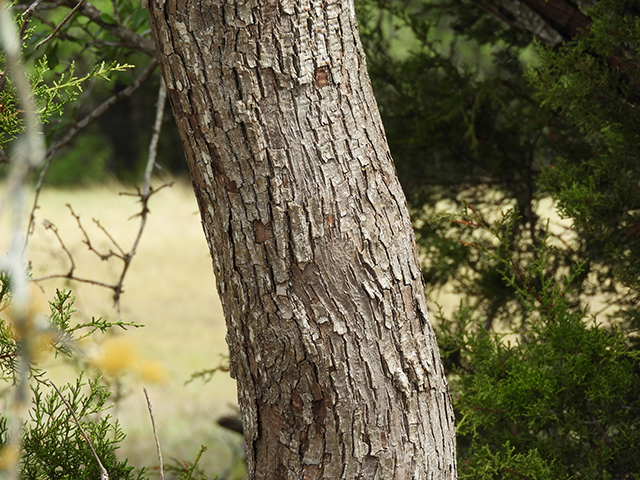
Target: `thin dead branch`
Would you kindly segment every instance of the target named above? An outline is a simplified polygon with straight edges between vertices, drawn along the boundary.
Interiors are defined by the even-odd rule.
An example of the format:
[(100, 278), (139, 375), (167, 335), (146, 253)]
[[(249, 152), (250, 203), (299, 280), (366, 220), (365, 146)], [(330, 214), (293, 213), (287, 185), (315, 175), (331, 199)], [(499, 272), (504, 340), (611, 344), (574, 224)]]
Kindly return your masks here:
[[(153, 135), (150, 143), (148, 160), (145, 172), (144, 186), (142, 192), (138, 189), (137, 195), (142, 206), (141, 210), (139, 214), (141, 221), (137, 236), (129, 253), (124, 256), (125, 262), (118, 285), (122, 285), (125, 276), (132, 260), (137, 251), (138, 246), (147, 221), (147, 216), (149, 212), (148, 205), (149, 200), (152, 195), (162, 189), (173, 184), (173, 182), (161, 186), (155, 190), (150, 186), (151, 177), (155, 163), (157, 152), (157, 146), (161, 129), (166, 99), (166, 88), (163, 80), (161, 78), (157, 103), (156, 118), (154, 124)], [(117, 302), (121, 291), (117, 291), (113, 298)]]
[(143, 387), (144, 394), (146, 399), (152, 425), (156, 446), (159, 462), (159, 471), (160, 479), (164, 480), (164, 475), (163, 462), (161, 450), (156, 426), (151, 404), (146, 387)]
[(30, 4), (28, 8), (21, 14), (21, 18), (23, 19), (23, 25), (22, 25), (20, 33), (23, 34), (26, 29), (26, 24), (28, 24), (30, 18), (33, 13), (39, 6), (42, 1), (43, 0), (36, 0), (31, 4)]
[(99, 466), (101, 474), (101, 480), (109, 480), (109, 476), (107, 471), (103, 465), (94, 448), (91, 441), (86, 434), (74, 412), (71, 406), (64, 397), (53, 381), (49, 380), (50, 385), (54, 388), (60, 398), (67, 408), (71, 414), (82, 436), (87, 443)]
[[(108, 254), (103, 254), (96, 250), (91, 243), (89, 236), (83, 226), (80, 217), (80, 215), (76, 214), (70, 204), (66, 204), (70, 211), (72, 216), (75, 218), (79, 228), (83, 234), (84, 238), (83, 243), (85, 243), (90, 251), (94, 253), (103, 261), (107, 260), (114, 256), (124, 261), (124, 254), (120, 255), (110, 250)], [(117, 244), (109, 234), (107, 234), (108, 238), (119, 248), (120, 248)], [(94, 219), (93, 219), (104, 232), (104, 228)]]
[[(145, 172), (144, 185), (142, 190), (130, 195), (138, 197), (141, 204), (141, 211), (133, 217), (140, 216), (140, 226), (131, 250), (126, 252), (109, 232), (97, 219), (93, 219), (98, 228), (103, 232), (114, 246), (116, 251), (110, 249), (108, 253), (101, 253), (95, 248), (78, 215), (67, 205), (76, 221), (84, 237), (83, 243), (102, 260), (108, 260), (113, 256), (123, 261), (122, 270), (116, 283), (112, 284), (91, 279), (76, 277), (75, 272), (75, 262), (71, 253), (65, 245), (57, 228), (49, 222), (45, 227), (53, 231), (71, 263), (70, 269), (65, 273), (44, 276), (33, 280), (40, 281), (53, 278), (64, 278), (105, 287), (113, 290), (115, 306), (119, 309), (119, 300), (123, 290), (123, 282), (141, 239), (149, 212), (148, 203), (152, 195), (169, 184), (162, 186), (154, 191), (150, 184), (157, 153), (157, 148), (166, 100), (166, 89), (162, 81), (158, 96), (158, 105), (151, 143), (149, 149), (149, 158)], [(133, 83), (104, 102), (81, 120), (72, 126), (67, 133), (47, 150), (45, 160), (36, 185), (34, 202), (31, 211), (27, 231), (27, 239), (24, 246), (26, 250), (28, 239), (33, 230), (38, 203), (44, 179), (55, 154), (70, 143), (76, 136), (120, 100), (133, 94), (151, 75), (157, 66), (157, 61), (153, 58), (150, 63)], [(75, 12), (79, 12), (117, 37), (126, 45), (145, 52), (154, 57), (155, 53), (153, 42), (119, 25), (107, 24), (101, 20), (102, 13), (92, 5), (84, 0), (60, 0), (59, 4), (65, 5), (73, 9), (48, 37), (37, 45), (39, 46), (56, 34), (64, 24)]]
[[(48, 11), (52, 9), (51, 5), (41, 3), (38, 5), (38, 9), (32, 12), (32, 17), (35, 18), (44, 25), (54, 29), (56, 28), (56, 24), (50, 21), (38, 12)], [(66, 32), (57, 32), (58, 39), (63, 40), (67, 40), (74, 43), (79, 44), (87, 43), (85, 41)], [(15, 9), (18, 10), (20, 9), (20, 5), (16, 5)]]
[(92, 220), (96, 225), (107, 237), (119, 251), (120, 255), (114, 253), (111, 250), (110, 255), (114, 255), (122, 259), (127, 255), (116, 241), (101, 223), (97, 219), (93, 218)]
[(67, 204), (71, 214), (75, 219), (80, 230), (84, 237), (83, 242), (88, 248), (92, 252), (102, 260), (106, 261), (114, 257), (124, 262), (117, 282), (113, 284), (91, 279), (79, 277), (74, 274), (76, 264), (70, 251), (66, 246), (59, 233), (57, 227), (47, 220), (44, 224), (45, 228), (53, 231), (63, 249), (70, 260), (71, 266), (68, 272), (48, 275), (31, 279), (35, 282), (39, 282), (57, 278), (64, 278), (70, 280), (95, 285), (113, 290), (114, 303), (119, 312), (119, 302), (121, 295), (124, 291), (123, 286), (125, 277), (136, 252), (146, 224), (146, 217), (149, 212), (148, 203), (151, 196), (166, 187), (171, 186), (173, 182), (162, 185), (156, 189), (150, 188), (146, 196), (139, 189), (137, 193), (120, 193), (125, 195), (138, 197), (142, 206), (140, 212), (133, 217), (140, 216), (141, 222), (133, 245), (129, 252), (124, 251), (109, 232), (102, 226), (98, 220), (93, 219), (98, 227), (121, 253), (111, 250), (107, 253), (103, 253), (97, 250), (93, 245), (90, 238), (81, 221), (80, 215), (75, 212), (71, 206)]
[(161, 76), (160, 80), (160, 84), (156, 106), (156, 114), (151, 141), (150, 140), (149, 155), (146, 167), (144, 181), (143, 194), (147, 195), (149, 191), (151, 178), (157, 155), (157, 151), (164, 115), (166, 100), (166, 86), (163, 78)]
[[(96, 286), (107, 288), (116, 291), (118, 286), (99, 281), (75, 276), (70, 276), (67, 274), (53, 274), (31, 279), (32, 281), (37, 283), (43, 281), (59, 278), (63, 278), (74, 281), (82, 283), (90, 284)], [(123, 292), (123, 290), (120, 291)]]
[[(89, 236), (82, 223), (80, 217), (68, 203), (67, 205), (78, 226), (84, 237), (83, 241), (90, 251), (97, 255), (101, 260), (105, 261), (114, 257), (120, 259), (123, 263), (122, 270), (116, 283), (112, 284), (78, 277), (74, 275), (75, 263), (70, 252), (66, 247), (56, 227), (50, 222), (45, 223), (45, 228), (52, 230), (71, 261), (71, 268), (66, 274), (53, 274), (34, 279), (34, 281), (41, 281), (54, 278), (64, 278), (90, 284), (101, 286), (112, 290), (115, 306), (119, 310), (119, 302), (123, 289), (124, 280), (134, 257), (136, 253), (146, 225), (149, 210), (148, 203), (151, 196), (166, 187), (171, 186), (173, 182), (161, 185), (158, 189), (151, 188), (151, 178), (156, 159), (157, 149), (163, 118), (163, 114), (166, 102), (166, 89), (164, 84), (161, 80), (158, 96), (156, 115), (152, 137), (149, 148), (149, 155), (146, 168), (143, 189), (136, 188), (136, 193), (121, 193), (120, 195), (132, 196), (137, 197), (141, 205), (140, 211), (131, 218), (140, 217), (140, 225), (131, 249), (127, 253), (103, 225), (96, 218), (92, 219), (96, 225), (107, 237), (117, 250), (116, 252), (110, 249), (108, 253), (102, 253), (94, 247)], [(30, 221), (33, 222), (37, 205), (33, 208)], [(41, 188), (41, 182), (36, 189), (36, 202)]]
[(35, 50), (36, 50), (55, 36), (58, 32), (76, 12), (80, 8), (84, 2), (84, 0), (80, 0), (80, 1), (65, 17), (58, 25), (51, 34), (37, 44), (36, 43)]
[(59, 234), (58, 229), (53, 223), (45, 219), (43, 222), (45, 229), (51, 230), (57, 238), (63, 250), (67, 255), (71, 264), (69, 271), (66, 276), (67, 278), (72, 277), (75, 269), (75, 264), (73, 256), (64, 243), (62, 239)]
[(138, 197), (141, 204), (142, 204), (141, 211), (133, 217), (140, 216), (141, 220), (140, 226), (134, 243), (130, 251), (124, 256), (123, 261), (125, 262), (118, 283), (118, 288), (114, 295), (114, 300), (119, 307), (119, 299), (122, 292), (122, 288), (123, 282), (132, 260), (136, 252), (145, 227), (146, 226), (147, 216), (150, 211), (148, 207), (148, 202), (151, 196), (166, 187), (172, 186), (174, 182), (169, 182), (156, 189), (150, 188), (146, 195), (137, 188), (137, 194), (121, 193), (120, 195), (134, 196)]

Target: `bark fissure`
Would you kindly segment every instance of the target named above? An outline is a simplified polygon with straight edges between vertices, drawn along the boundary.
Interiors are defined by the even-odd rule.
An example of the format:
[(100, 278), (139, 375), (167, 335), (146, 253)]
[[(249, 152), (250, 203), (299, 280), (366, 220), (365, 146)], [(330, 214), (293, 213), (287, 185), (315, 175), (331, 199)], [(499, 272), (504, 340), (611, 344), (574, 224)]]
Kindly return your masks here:
[(396, 177), (370, 84), (350, 2), (309, 0), (249, 1), (184, 0), (153, 3), (150, 10), (163, 73), (189, 162), (227, 322), (231, 373), (238, 381), (238, 397), (243, 416), (250, 479), (398, 479), (455, 478), (454, 429), (451, 406), (425, 304), (421, 274), (405, 200)]

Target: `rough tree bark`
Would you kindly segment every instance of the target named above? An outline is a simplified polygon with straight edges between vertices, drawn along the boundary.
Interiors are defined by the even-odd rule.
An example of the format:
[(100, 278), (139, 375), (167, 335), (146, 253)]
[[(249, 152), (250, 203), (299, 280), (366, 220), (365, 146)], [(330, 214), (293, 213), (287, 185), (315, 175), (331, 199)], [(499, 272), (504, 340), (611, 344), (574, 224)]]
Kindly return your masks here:
[(452, 479), (456, 477), (453, 411), (433, 332), (430, 327), (412, 228), (368, 77), (351, 0), (151, 0), (150, 11), (157, 52), (189, 163), (227, 323), (231, 371), (237, 382), (246, 443), (249, 479)]

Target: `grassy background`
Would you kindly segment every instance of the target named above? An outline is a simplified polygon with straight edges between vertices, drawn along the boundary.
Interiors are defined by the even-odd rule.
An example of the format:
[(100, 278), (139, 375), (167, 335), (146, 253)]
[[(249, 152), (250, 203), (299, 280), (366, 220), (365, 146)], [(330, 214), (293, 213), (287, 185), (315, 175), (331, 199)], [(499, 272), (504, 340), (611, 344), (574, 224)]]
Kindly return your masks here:
[[(166, 373), (164, 381), (146, 385), (152, 402), (165, 463), (171, 462), (171, 458), (192, 462), (202, 443), (208, 447), (200, 462), (212, 478), (227, 467), (233, 455), (240, 455), (242, 442), (239, 436), (221, 429), (214, 422), (220, 415), (232, 412), (236, 401), (235, 382), (225, 373), (219, 373), (207, 384), (198, 380), (184, 385), (192, 373), (218, 365), (221, 355), (227, 354), (224, 319), (216, 291), (211, 262), (190, 185), (179, 181), (151, 198), (147, 227), (125, 280), (120, 312), (115, 311), (111, 290), (84, 284), (66, 285), (64, 280), (49, 280), (40, 282), (48, 299), (52, 299), (56, 288), (72, 288), (76, 297), (76, 321), (85, 321), (93, 316), (144, 324), (144, 328), (128, 330), (119, 334), (133, 345), (136, 355), (145, 361), (160, 363)], [(83, 236), (65, 204), (70, 204), (80, 218), (96, 249), (105, 253), (115, 247), (91, 220), (96, 217), (126, 252), (130, 249), (139, 225), (139, 218), (130, 219), (141, 208), (134, 197), (122, 196), (117, 193), (129, 189), (113, 184), (73, 190), (46, 189), (42, 193), (35, 229), (27, 254), (33, 266), (34, 277), (68, 271), (69, 262), (52, 231), (44, 228), (43, 219), (55, 224), (68, 249), (72, 252), (77, 266), (76, 276), (112, 283), (116, 282), (122, 266), (119, 260), (102, 261), (82, 243)], [(120, 453), (137, 466), (157, 466), (156, 451), (142, 386), (145, 381), (133, 373), (126, 373), (112, 384), (122, 396), (114, 411), (128, 436)], [(59, 382), (72, 378), (70, 368), (59, 368), (60, 361), (44, 365), (54, 370), (53, 377)], [(0, 247), (6, 247), (7, 235), (3, 233)], [(85, 345), (89, 355), (96, 345)]]

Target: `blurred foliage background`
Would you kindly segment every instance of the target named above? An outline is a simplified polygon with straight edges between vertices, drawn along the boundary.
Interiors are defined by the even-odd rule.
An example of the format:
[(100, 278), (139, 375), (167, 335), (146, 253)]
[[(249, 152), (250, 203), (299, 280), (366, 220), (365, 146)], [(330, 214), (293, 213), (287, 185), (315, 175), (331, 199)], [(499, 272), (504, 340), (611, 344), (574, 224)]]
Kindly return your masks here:
[[(454, 293), (460, 306), (433, 313), (458, 419), (459, 470), (461, 478), (488, 479), (549, 478), (640, 479), (640, 461), (635, 453), (640, 442), (640, 356), (638, 347), (640, 267), (639, 69), (640, 9), (636, 2), (625, 0), (564, 0), (503, 2), (496, 0), (357, 0), (356, 8), (370, 73), (391, 150), (408, 202), (420, 249), (427, 292), (432, 300)], [(26, 30), (24, 53), (30, 65), (46, 64), (42, 84), (65, 83), (73, 61), (77, 72), (91, 72), (97, 64), (117, 62), (130, 68), (87, 79), (72, 102), (65, 102), (44, 121), (50, 155), (47, 175), (34, 171), (34, 184), (42, 176), (46, 185), (61, 187), (88, 185), (114, 178), (124, 184), (140, 181), (147, 159), (159, 80), (150, 52), (146, 13), (130, 0), (94, 2), (96, 12), (83, 5), (52, 39), (35, 49), (77, 2), (66, 0), (36, 8)], [(175, 176), (187, 176), (180, 141), (167, 107), (157, 159), (158, 171)], [(2, 90), (3, 147), (9, 152), (16, 102), (8, 82)], [(117, 97), (118, 101), (90, 122), (72, 141), (58, 145), (102, 104)], [(14, 11), (23, 13), (30, 5), (17, 2)]]

